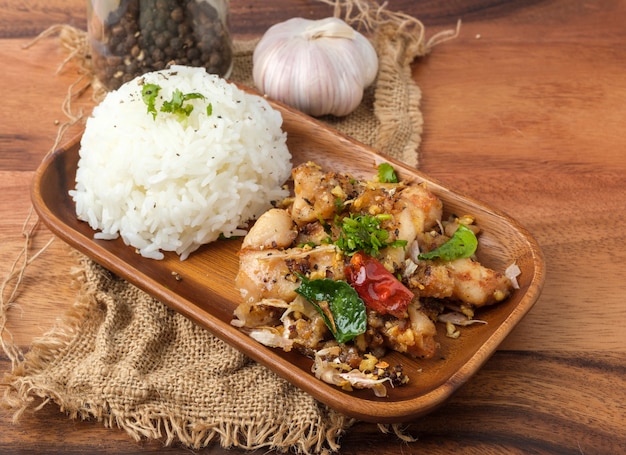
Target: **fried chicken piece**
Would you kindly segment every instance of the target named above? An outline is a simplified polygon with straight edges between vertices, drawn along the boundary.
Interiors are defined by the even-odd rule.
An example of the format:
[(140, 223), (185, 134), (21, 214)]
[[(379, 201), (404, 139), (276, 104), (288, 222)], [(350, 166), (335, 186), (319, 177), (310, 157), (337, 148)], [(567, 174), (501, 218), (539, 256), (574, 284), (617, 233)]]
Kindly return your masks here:
[(408, 280), (409, 287), (416, 290), (421, 297), (431, 297), (440, 299), (451, 298), (476, 307), (480, 307), (493, 304), (501, 301), (508, 297), (512, 288), (511, 280), (502, 273), (492, 270), (469, 258), (463, 258), (445, 262), (421, 261), (418, 265), (417, 270)]
[(350, 175), (331, 172), (323, 172), (318, 165), (308, 162), (293, 169), (292, 174), (294, 182), (294, 200), (290, 212), (295, 223), (300, 226), (323, 219), (332, 219), (343, 201), (350, 198), (354, 190), (354, 180)]

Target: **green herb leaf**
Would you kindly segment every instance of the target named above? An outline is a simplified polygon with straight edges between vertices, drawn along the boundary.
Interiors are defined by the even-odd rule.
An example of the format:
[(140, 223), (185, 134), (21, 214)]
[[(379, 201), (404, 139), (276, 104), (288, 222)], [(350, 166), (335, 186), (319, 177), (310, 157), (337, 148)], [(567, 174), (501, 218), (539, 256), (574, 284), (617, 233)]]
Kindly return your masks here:
[(172, 95), (172, 99), (169, 101), (165, 101), (161, 107), (160, 111), (177, 115), (181, 120), (190, 115), (194, 108), (191, 104), (184, 105), (185, 102), (194, 99), (205, 99), (204, 95), (197, 93), (192, 93), (184, 94), (177, 88)]
[(159, 85), (153, 84), (145, 84), (142, 88), (142, 98), (143, 102), (147, 105), (147, 112), (152, 114), (153, 118), (156, 118), (157, 112), (155, 105), (156, 99), (161, 88)]
[(345, 343), (365, 332), (367, 321), (365, 305), (357, 293), (347, 282), (324, 279), (312, 280), (300, 275), (302, 282), (295, 292), (306, 298), (317, 310), (323, 318), (326, 324), (335, 338), (340, 343)]
[(385, 183), (398, 183), (398, 178), (396, 173), (394, 169), (390, 164), (386, 163), (381, 163), (378, 167), (378, 178), (380, 182)]
[(212, 114), (213, 107), (211, 103), (210, 102), (207, 106), (206, 111), (207, 116), (211, 116)]
[(193, 99), (200, 99), (204, 100), (205, 98), (205, 96), (201, 94), (196, 92), (191, 92), (193, 93), (190, 93), (183, 95), (183, 101), (185, 101)]
[(441, 259), (445, 261), (469, 257), (474, 254), (478, 245), (478, 241), (473, 231), (461, 223), (452, 237), (448, 241), (437, 248), (429, 252), (420, 254), (417, 258), (426, 260), (435, 259)]
[(178, 88), (174, 92), (170, 101), (165, 101), (161, 107), (160, 112), (174, 113), (178, 109), (182, 107), (183, 98), (183, 94)]
[(351, 255), (359, 251), (362, 251), (371, 256), (377, 256), (380, 249), (390, 246), (393, 247), (404, 247), (408, 243), (404, 240), (396, 240), (388, 243), (389, 232), (381, 227), (381, 221), (389, 217), (389, 215), (382, 214), (377, 216), (349, 214), (351, 216), (343, 218), (339, 236), (335, 243), (346, 255)]
[[(185, 104), (185, 102), (194, 99), (200, 99), (204, 100), (205, 96), (200, 93), (190, 93), (184, 94), (177, 88), (172, 95), (171, 101), (164, 101), (159, 111), (173, 114), (178, 116), (179, 120), (183, 120), (190, 115), (194, 108), (192, 104)], [(161, 88), (158, 84), (145, 84), (142, 88), (142, 98), (147, 107), (147, 111), (152, 114), (154, 120), (157, 114), (156, 103), (156, 99)], [(207, 115), (211, 115), (213, 106), (209, 103), (207, 107)]]

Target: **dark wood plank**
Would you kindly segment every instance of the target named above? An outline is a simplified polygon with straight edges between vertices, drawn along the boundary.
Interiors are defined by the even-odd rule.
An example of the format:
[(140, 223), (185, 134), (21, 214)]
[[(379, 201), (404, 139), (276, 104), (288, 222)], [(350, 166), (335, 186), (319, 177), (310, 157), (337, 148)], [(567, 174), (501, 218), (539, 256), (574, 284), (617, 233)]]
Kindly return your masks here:
[[(626, 449), (626, 434), (622, 431), (626, 413), (622, 402), (616, 399), (616, 392), (626, 388), (626, 355), (594, 352), (573, 353), (508, 351), (495, 354), (480, 372), (469, 382), (443, 407), (427, 416), (401, 426), (404, 434), (418, 439), (408, 445), (393, 434), (383, 434), (375, 424), (358, 423), (341, 438), (342, 455), (361, 455), (366, 447), (367, 453), (390, 454), (419, 452), (433, 454), (465, 453), (472, 454), (530, 453), (547, 454), (564, 453), (596, 454), (623, 453)], [(17, 443), (30, 453), (189, 453), (189, 449), (177, 446), (165, 447), (158, 441), (135, 442), (120, 429), (107, 429), (98, 421), (70, 421), (52, 402), (39, 411), (23, 416), (19, 424), (14, 427), (7, 412), (0, 413), (0, 421), (3, 431), (0, 441), (0, 453), (11, 453)], [(239, 450), (225, 450), (216, 443), (201, 452), (210, 454), (240, 453)], [(7, 360), (2, 358), (0, 365), (8, 369)], [(593, 409), (602, 409), (601, 413), (594, 413)]]
[[(548, 268), (546, 284), (539, 302), (474, 378), (442, 408), (408, 425), (406, 431), (419, 439), (409, 446), (392, 435), (382, 435), (374, 424), (357, 424), (343, 436), (341, 453), (498, 454), (502, 453), (587, 454), (626, 453), (623, 424), (626, 420), (626, 334), (621, 326), (626, 314), (624, 291), (626, 250), (623, 245), (626, 199), (626, 137), (623, 126), (626, 115), (626, 87), (623, 76), (626, 60), (625, 0), (604, 0), (597, 2), (461, 0), (389, 0), (388, 7), (418, 17), (425, 23), (427, 36), (454, 28), (461, 18), (461, 34), (413, 64), (413, 75), (421, 89), (424, 129), (419, 168), (444, 184), (507, 212), (534, 233), (545, 253)], [(34, 170), (53, 143), (59, 123), (65, 121), (61, 107), (68, 86), (80, 76), (75, 65), (55, 74), (66, 55), (53, 36), (24, 51), (21, 47), (52, 24), (65, 23), (85, 28), (85, 3), (79, 0), (17, 1), (0, 2), (0, 46), (2, 101), (0, 132), (0, 274), (3, 278), (23, 245), (22, 225), (30, 210), (29, 187)], [(162, 441), (133, 442), (122, 430), (104, 428), (100, 422), (72, 422), (52, 403), (39, 412), (26, 414), (16, 426), (7, 412), (0, 409), (0, 453), (190, 453), (186, 447), (162, 448)], [(20, 346), (26, 349), (34, 338), (49, 330), (74, 301), (67, 247), (57, 239), (28, 270), (7, 326)], [(234, 35), (240, 39), (260, 36), (270, 25), (293, 16), (323, 17), (333, 8), (316, 0), (231, 1), (231, 22)], [(40, 226), (32, 243), (32, 253), (46, 244), (51, 234)], [(201, 453), (244, 453), (238, 449), (228, 451), (215, 444)], [(0, 359), (0, 377), (11, 368), (4, 355)], [(90, 109), (90, 99), (78, 99), (73, 106)]]

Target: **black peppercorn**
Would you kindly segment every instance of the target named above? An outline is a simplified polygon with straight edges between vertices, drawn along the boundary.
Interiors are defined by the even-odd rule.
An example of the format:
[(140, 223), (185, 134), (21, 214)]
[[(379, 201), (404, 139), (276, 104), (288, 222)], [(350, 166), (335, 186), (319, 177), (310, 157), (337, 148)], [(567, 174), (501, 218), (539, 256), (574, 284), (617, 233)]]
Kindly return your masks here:
[[(227, 76), (232, 65), (232, 47), (226, 17), (220, 17), (220, 12), (209, 1), (187, 0), (121, 0), (118, 7), (102, 19), (95, 12), (90, 16), (89, 31), (92, 47), (92, 57), (95, 74), (109, 91), (116, 89), (122, 84), (146, 72), (164, 69), (170, 63), (192, 66), (204, 66), (209, 73)], [(227, 1), (223, 0), (223, 11), (227, 12)]]

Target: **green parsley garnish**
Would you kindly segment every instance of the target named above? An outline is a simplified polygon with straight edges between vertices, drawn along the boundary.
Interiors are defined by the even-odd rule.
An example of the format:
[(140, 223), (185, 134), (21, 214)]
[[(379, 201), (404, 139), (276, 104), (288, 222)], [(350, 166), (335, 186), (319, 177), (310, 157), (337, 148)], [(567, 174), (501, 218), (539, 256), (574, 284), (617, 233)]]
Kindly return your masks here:
[(376, 257), (380, 249), (390, 246), (393, 247), (405, 247), (407, 243), (405, 240), (396, 240), (388, 243), (389, 232), (381, 227), (381, 222), (391, 216), (383, 214), (375, 216), (367, 215), (352, 214), (341, 221), (341, 232), (335, 244), (349, 256), (359, 251), (362, 251), (371, 256)]
[(181, 120), (190, 115), (194, 108), (193, 105), (189, 104), (185, 105), (185, 102), (192, 99), (205, 99), (204, 95), (197, 93), (192, 93), (184, 94), (178, 88), (174, 92), (170, 101), (165, 101), (159, 111), (175, 114)]
[(153, 84), (145, 84), (142, 88), (142, 98), (144, 102), (147, 106), (147, 112), (152, 114), (153, 118), (156, 118), (157, 112), (155, 105), (156, 99), (161, 88), (159, 85)]
[[(190, 100), (197, 99), (205, 100), (205, 96), (199, 93), (189, 93), (185, 94), (177, 88), (173, 94), (171, 100), (165, 101), (159, 110), (161, 112), (175, 114), (181, 122), (190, 115), (194, 108), (193, 104), (184, 104)], [(152, 114), (154, 120), (157, 114), (156, 103), (156, 99), (161, 88), (158, 84), (145, 84), (142, 89), (142, 98), (147, 107), (147, 112)], [(213, 107), (210, 102), (206, 109), (207, 117), (212, 114)]]
[(378, 167), (378, 180), (382, 183), (398, 183), (398, 178), (396, 173), (394, 169), (390, 164), (386, 163), (381, 163)]
[(463, 258), (466, 258), (472, 256), (476, 250), (478, 245), (478, 241), (473, 231), (461, 223), (453, 235), (448, 241), (437, 248), (429, 252), (420, 254), (417, 258), (426, 260), (433, 259), (440, 259), (446, 261)]

